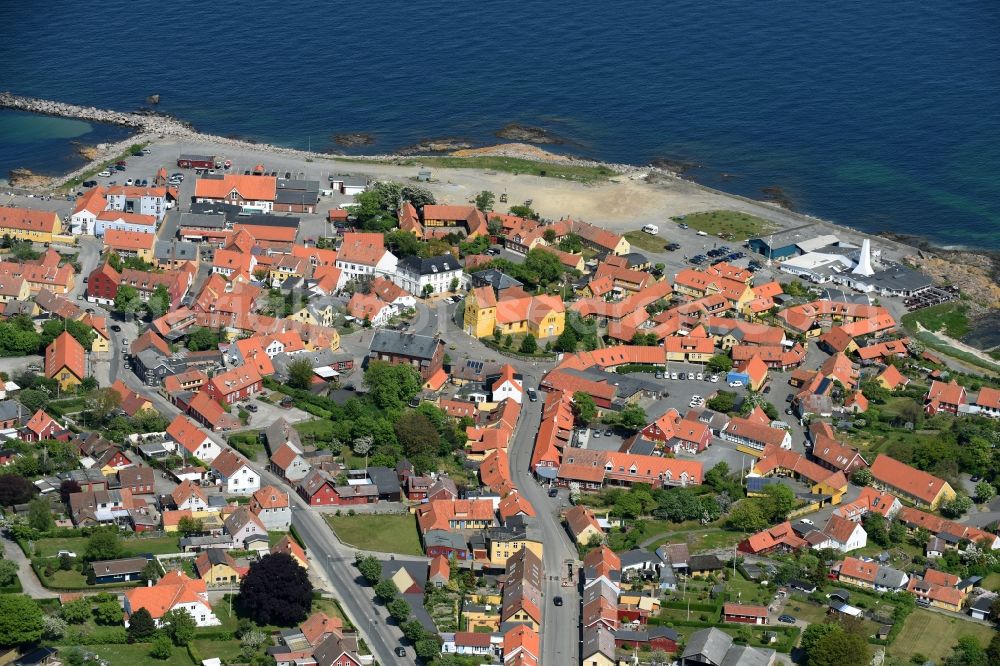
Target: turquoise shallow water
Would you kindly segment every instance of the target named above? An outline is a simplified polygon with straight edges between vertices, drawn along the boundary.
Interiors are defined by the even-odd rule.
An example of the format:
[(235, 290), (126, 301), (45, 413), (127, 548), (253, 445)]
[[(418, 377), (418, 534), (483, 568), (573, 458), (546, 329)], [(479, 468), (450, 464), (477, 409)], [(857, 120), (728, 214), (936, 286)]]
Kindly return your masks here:
[[(941, 244), (1000, 248), (1000, 3), (975, 0), (950, 2), (844, 0), (830, 3), (677, 0), (668, 4), (634, 0), (557, 2), (386, 0), (376, 3), (259, 3), (236, 7), (223, 3), (106, 0), (98, 4), (40, 11), (30, 3), (0, 2), (0, 25), (29, 39), (0, 40), (0, 89), (120, 109), (136, 109), (150, 93), (161, 93), (160, 109), (213, 133), (240, 135), (290, 145), (332, 150), (332, 133), (372, 132), (378, 141), (364, 151), (389, 152), (426, 138), (461, 137), (488, 144), (502, 125), (514, 121), (545, 127), (567, 139), (565, 150), (604, 160), (644, 163), (663, 157), (693, 164), (690, 176), (706, 184), (758, 198), (763, 188), (778, 186), (797, 209), (867, 230), (922, 234)], [(0, 138), (0, 166), (8, 164), (14, 147)]]

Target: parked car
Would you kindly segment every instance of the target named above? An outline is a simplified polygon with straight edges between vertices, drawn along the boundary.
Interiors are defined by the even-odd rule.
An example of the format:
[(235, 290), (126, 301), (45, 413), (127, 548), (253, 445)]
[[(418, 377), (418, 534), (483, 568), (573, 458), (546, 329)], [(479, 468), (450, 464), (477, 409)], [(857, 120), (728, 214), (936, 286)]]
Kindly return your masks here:
[(675, 371), (674, 373), (670, 373), (670, 379), (672, 380), (676, 380), (678, 379), (678, 375)]
[(249, 403), (244, 407), (250, 412), (256, 412), (259, 410), (258, 409), (257, 405), (253, 403)]
[(562, 606), (563, 604), (563, 599), (561, 596), (557, 596), (553, 598), (553, 602), (555, 606)]
[(101, 171), (97, 174), (100, 177), (110, 177), (112, 172), (106, 169)]
[(395, 649), (395, 654), (399, 657), (404, 657), (406, 656), (406, 652), (405, 648), (401, 646), (397, 646)]
[(601, 431), (597, 429), (593, 429), (592, 434), (593, 438), (600, 438), (601, 436)]
[(532, 388), (527, 388), (526, 390), (527, 396), (528, 394), (529, 401), (534, 402), (538, 400), (538, 396), (536, 391)]
[(605, 436), (612, 436), (613, 434), (613, 429), (611, 428), (607, 428), (604, 433)]
[(83, 187), (88, 187), (86, 188), (94, 187), (98, 184), (96, 180), (89, 180), (82, 183)]
[(75, 552), (68, 550), (58, 550), (57, 557), (67, 556), (71, 558), (75, 558), (78, 556)]
[(122, 330), (121, 326), (116, 324), (115, 324), (110, 327), (113, 332), (121, 332)]
[(729, 386), (735, 388), (739, 388), (743, 386), (743, 382), (740, 380), (736, 380), (729, 382)]
[(558, 493), (558, 489), (556, 488), (550, 488), (548, 491), (548, 497), (553, 498), (557, 497)]
[(717, 383), (719, 379), (718, 375), (713, 374), (709, 379), (709, 381), (713, 383)]
[(796, 618), (787, 614), (779, 615), (779, 621), (783, 623), (793, 624), (796, 622)]
[(703, 381), (704, 377), (703, 373), (700, 372), (696, 374), (696, 379), (699, 381)]
[(126, 180), (125, 185), (128, 186), (132, 186), (133, 184), (133, 180), (130, 178)]

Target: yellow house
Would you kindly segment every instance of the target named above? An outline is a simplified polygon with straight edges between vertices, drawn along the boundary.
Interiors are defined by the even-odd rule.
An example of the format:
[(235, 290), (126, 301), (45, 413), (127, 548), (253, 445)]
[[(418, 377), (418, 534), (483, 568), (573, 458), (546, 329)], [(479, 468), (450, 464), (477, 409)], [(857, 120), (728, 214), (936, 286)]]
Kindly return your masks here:
[(62, 390), (68, 390), (80, 384), (86, 375), (87, 362), (83, 346), (68, 332), (64, 330), (45, 350), (45, 375), (50, 379), (55, 379)]
[(110, 352), (110, 336), (107, 327), (107, 322), (105, 317), (96, 316), (92, 313), (88, 312), (78, 319), (83, 323), (92, 327), (95, 334), (90, 351), (96, 353)]
[(496, 324), (496, 315), (497, 301), (491, 286), (475, 288), (466, 295), (463, 325), (466, 333), (477, 338), (483, 338), (492, 335)]
[(567, 527), (571, 535), (577, 544), (589, 544), (593, 538), (603, 539), (604, 533), (593, 512), (587, 507), (582, 505), (578, 505), (569, 510), (565, 516)]
[(309, 258), (291, 255), (285, 255), (271, 267), (268, 276), (272, 286), (276, 288), (291, 278), (305, 278), (310, 270)]
[(0, 236), (5, 235), (22, 240), (47, 243), (53, 242), (53, 236), (60, 234), (62, 230), (61, 221), (58, 214), (52, 211), (35, 210), (23, 208), (2, 206), (0, 210)]
[(107, 229), (104, 235), (104, 245), (106, 249), (117, 254), (120, 258), (136, 257), (143, 261), (150, 263), (154, 263), (154, 247), (156, 239), (155, 234), (117, 229)]
[(30, 287), (27, 281), (22, 278), (9, 275), (0, 277), (0, 303), (6, 303), (14, 300), (27, 301), (30, 295)]
[(236, 584), (241, 576), (235, 561), (226, 551), (220, 548), (212, 548), (200, 553), (195, 561), (195, 566), (200, 577), (209, 585)]
[(502, 528), (495, 528), (487, 533), (488, 551), (490, 562), (496, 568), (505, 568), (508, 559), (516, 554), (522, 549), (528, 549), (541, 560), (543, 556), (543, 542), (540, 538), (529, 536), (525, 531), (509, 530)]
[(333, 324), (335, 313), (335, 309), (332, 302), (321, 302), (315, 301), (309, 303), (291, 314), (288, 318), (307, 324), (331, 327)]
[(461, 614), (465, 621), (467, 631), (473, 632), (482, 629), (492, 632), (499, 630), (500, 620), (500, 609), (502, 601), (500, 595), (486, 595), (485, 597), (481, 597), (474, 602), (468, 601), (463, 604)]

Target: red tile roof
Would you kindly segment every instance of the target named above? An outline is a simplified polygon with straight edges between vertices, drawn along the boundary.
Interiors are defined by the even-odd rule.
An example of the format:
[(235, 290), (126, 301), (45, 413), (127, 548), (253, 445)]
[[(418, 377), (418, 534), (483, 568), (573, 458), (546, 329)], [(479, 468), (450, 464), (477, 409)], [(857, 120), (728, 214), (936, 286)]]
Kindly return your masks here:
[(68, 369), (77, 379), (82, 380), (86, 374), (86, 355), (83, 347), (68, 331), (64, 331), (46, 348), (45, 359), (45, 373), (48, 378), (53, 378), (64, 368)]
[(871, 471), (875, 480), (890, 488), (894, 488), (908, 496), (915, 497), (927, 504), (932, 503), (947, 482), (928, 473), (914, 468), (883, 454), (879, 454), (871, 467)]

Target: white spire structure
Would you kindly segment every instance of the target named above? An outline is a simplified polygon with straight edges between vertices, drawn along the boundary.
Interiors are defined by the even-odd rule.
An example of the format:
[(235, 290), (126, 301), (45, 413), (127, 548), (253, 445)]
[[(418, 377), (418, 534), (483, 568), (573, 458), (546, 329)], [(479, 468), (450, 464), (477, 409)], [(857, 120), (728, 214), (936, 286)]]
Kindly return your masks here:
[(853, 274), (865, 276), (869, 276), (873, 275), (874, 271), (871, 264), (871, 258), (870, 243), (869, 239), (864, 239), (862, 245), (857, 266), (852, 271)]

